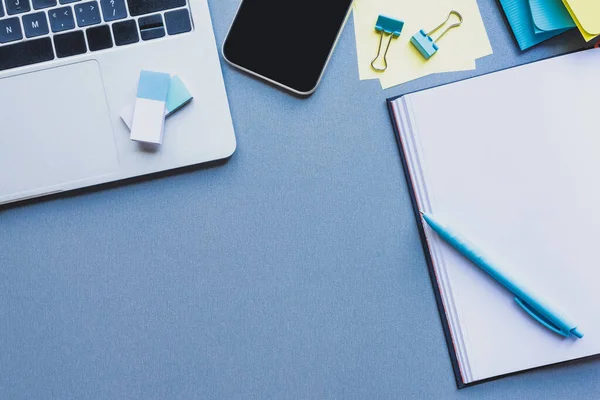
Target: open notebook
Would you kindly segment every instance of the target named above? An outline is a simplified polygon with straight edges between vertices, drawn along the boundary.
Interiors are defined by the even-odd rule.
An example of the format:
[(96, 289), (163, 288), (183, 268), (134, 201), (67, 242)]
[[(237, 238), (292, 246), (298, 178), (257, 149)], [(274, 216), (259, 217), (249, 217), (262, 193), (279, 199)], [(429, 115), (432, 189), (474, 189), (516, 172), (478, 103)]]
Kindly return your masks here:
[(437, 237), (416, 213), (459, 386), (527, 369), (600, 354), (600, 123), (597, 113), (600, 100), (600, 50), (589, 50), (522, 66), (403, 96), (389, 102), (416, 211), (421, 210), (436, 215), (479, 246), (506, 271), (546, 298), (559, 305), (585, 335), (584, 339), (562, 338), (537, 323), (518, 306), (510, 293)]

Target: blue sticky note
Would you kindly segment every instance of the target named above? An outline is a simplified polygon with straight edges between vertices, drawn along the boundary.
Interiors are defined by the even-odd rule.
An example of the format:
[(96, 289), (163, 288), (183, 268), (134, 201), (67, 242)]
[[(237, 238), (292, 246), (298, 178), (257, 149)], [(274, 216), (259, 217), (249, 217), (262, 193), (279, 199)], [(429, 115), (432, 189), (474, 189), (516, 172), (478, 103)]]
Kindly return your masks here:
[(536, 34), (532, 15), (528, 0), (499, 0), (521, 50), (524, 50), (551, 38), (564, 32), (566, 29), (544, 32)]
[(529, 0), (529, 2), (536, 31), (541, 32), (547, 31), (562, 30), (576, 27), (575, 23), (571, 17), (562, 0)]
[(179, 76), (175, 75), (171, 79), (170, 85), (167, 96), (166, 100), (166, 104), (167, 116), (173, 113), (181, 108), (190, 102), (193, 98), (192, 96), (182, 81)]
[(171, 76), (165, 73), (161, 73), (141, 70), (138, 86), (137, 98), (144, 99), (153, 100), (162, 102), (166, 101), (168, 91), (171, 80)]

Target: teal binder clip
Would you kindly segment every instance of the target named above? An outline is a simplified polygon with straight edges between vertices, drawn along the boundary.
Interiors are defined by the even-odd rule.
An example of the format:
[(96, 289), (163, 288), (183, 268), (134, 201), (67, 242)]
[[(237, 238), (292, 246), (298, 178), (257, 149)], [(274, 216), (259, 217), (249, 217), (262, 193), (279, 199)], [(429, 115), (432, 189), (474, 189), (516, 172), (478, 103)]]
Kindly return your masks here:
[[(453, 10), (449, 14), (446, 20), (427, 34), (424, 30), (421, 30), (412, 37), (410, 41), (413, 46), (421, 53), (423, 57), (427, 60), (436, 53), (439, 49), (436, 42), (451, 29), (459, 26), (463, 23), (463, 18), (459, 12)], [(434, 40), (430, 36), (447, 24), (453, 14), (460, 20), (458, 22), (450, 25)]]
[[(386, 70), (388, 65), (386, 57), (392, 40), (399, 37), (403, 28), (404, 22), (400, 20), (398, 20), (381, 15), (377, 19), (375, 30), (380, 33), (379, 45), (377, 55), (371, 62), (371, 67), (378, 72), (382, 72)], [(375, 63), (380, 56), (383, 42), (384, 35), (390, 37), (383, 55), (383, 68), (376, 67)]]

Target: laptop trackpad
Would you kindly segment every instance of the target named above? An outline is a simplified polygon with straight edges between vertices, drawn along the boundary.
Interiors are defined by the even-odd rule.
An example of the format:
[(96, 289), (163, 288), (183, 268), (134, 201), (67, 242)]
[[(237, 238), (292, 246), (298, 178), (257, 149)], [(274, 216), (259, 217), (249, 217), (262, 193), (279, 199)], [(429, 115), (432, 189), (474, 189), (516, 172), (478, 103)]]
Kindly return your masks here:
[(105, 94), (98, 63), (94, 61), (80, 63), (12, 77), (0, 79), (0, 201), (7, 196), (22, 194), (27, 195), (56, 190), (67, 183), (117, 172), (119, 164)]

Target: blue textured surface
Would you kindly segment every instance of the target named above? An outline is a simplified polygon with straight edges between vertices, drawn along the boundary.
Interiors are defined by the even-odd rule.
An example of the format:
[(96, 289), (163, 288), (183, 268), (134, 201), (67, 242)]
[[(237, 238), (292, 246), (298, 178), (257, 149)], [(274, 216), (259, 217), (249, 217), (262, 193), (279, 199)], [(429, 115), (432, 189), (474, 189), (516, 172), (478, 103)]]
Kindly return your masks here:
[(168, 73), (163, 73), (141, 70), (138, 86), (137, 98), (153, 100), (162, 102), (166, 102), (169, 86), (171, 81), (171, 77)]
[[(9, 399), (68, 398), (219, 399), (223, 398), (338, 399), (597, 399), (600, 388), (600, 361), (589, 361), (535, 371), (457, 391), (409, 197), (385, 103), (387, 97), (471, 76), (473, 72), (435, 75), (383, 92), (376, 81), (359, 82), (352, 23), (350, 18), (319, 89), (309, 99), (299, 99), (223, 65), (238, 141), (238, 151), (226, 165), (0, 211), (0, 347), (0, 397)], [(477, 75), (567, 51), (582, 44), (574, 31), (521, 54), (495, 0), (484, 0), (480, 6), (495, 54), (478, 62)], [(239, 0), (210, 0), (219, 47), (239, 4)]]

